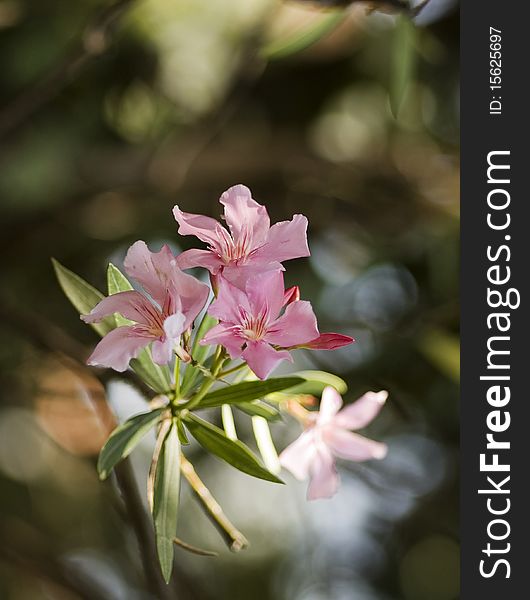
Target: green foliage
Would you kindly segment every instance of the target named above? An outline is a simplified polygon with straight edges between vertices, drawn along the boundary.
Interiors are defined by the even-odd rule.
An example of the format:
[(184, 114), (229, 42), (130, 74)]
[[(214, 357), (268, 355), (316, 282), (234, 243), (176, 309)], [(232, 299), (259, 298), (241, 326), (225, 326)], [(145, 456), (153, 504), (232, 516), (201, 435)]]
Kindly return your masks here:
[[(203, 364), (208, 356), (212, 346), (204, 345), (200, 345), (199, 342), (210, 329), (217, 324), (217, 320), (209, 315), (205, 314), (195, 334), (194, 340), (192, 345), (191, 354), (196, 363)], [(182, 395), (186, 395), (192, 388), (200, 374), (200, 369), (192, 365), (188, 365), (182, 379), (181, 390)]]
[(251, 416), (259, 416), (269, 421), (276, 421), (281, 419), (281, 413), (275, 408), (260, 400), (256, 400), (252, 402), (246, 402), (237, 404), (236, 407), (243, 412)]
[(327, 14), (323, 14), (315, 23), (311, 23), (309, 26), (303, 25), (296, 29), (291, 35), (271, 42), (262, 49), (262, 54), (266, 59), (273, 60), (283, 59), (295, 54), (305, 49), (314, 44), (331, 32), (344, 20), (346, 14), (345, 11), (335, 11)]
[(302, 379), (298, 377), (287, 377), (283, 378), (275, 378), (264, 381), (246, 381), (225, 387), (206, 394), (199, 404), (201, 408), (213, 407), (220, 406), (224, 404), (231, 404), (248, 403), (272, 393), (284, 390), (303, 383)]
[(142, 438), (155, 424), (159, 419), (164, 409), (160, 408), (147, 413), (138, 414), (117, 427), (112, 433), (103, 447), (100, 453), (97, 466), (98, 472), (101, 479), (106, 479), (118, 462), (129, 455)]
[(348, 388), (346, 382), (341, 378), (333, 374), (327, 372), (316, 370), (305, 370), (296, 372), (293, 375), (302, 379), (305, 381), (289, 390), (289, 393), (298, 394), (309, 394), (319, 396), (326, 386), (332, 386), (342, 395), (346, 393)]
[[(59, 263), (56, 259), (52, 258), (52, 262), (56, 276), (63, 291), (72, 304), (82, 316), (87, 314), (104, 298), (103, 294), (80, 277)], [(91, 324), (91, 327), (102, 336), (112, 330), (115, 326), (113, 318), (109, 317), (98, 323)]]
[(153, 508), (153, 518), (155, 530), (157, 551), (161, 570), (167, 584), (170, 579), (173, 566), (174, 548), (174, 541), (176, 534), (179, 503), (180, 479), (180, 442), (176, 424), (174, 422), (167, 433), (162, 445), (156, 468), (154, 485)]
[(413, 22), (407, 16), (398, 16), (396, 23), (392, 56), (392, 62), (390, 86), (389, 93), (390, 105), (393, 116), (397, 118), (402, 104), (411, 83), (413, 79), (416, 55), (415, 46), (417, 31)]
[(276, 448), (273, 440), (268, 422), (262, 416), (252, 416), (252, 426), (255, 438), (259, 451), (264, 463), (268, 470), (274, 473), (280, 473), (281, 469), (281, 466)]
[(240, 441), (227, 438), (223, 431), (217, 427), (189, 412), (184, 418), (187, 427), (191, 433), (203, 448), (227, 462), (239, 470), (254, 477), (277, 483), (283, 483), (280, 479), (260, 465), (257, 459), (246, 445)]

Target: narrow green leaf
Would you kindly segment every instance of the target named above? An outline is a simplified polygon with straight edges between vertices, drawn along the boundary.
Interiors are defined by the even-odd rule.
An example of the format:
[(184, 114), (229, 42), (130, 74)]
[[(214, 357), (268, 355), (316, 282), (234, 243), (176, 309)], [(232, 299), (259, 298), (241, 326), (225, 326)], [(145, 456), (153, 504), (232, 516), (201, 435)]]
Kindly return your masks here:
[(221, 406), (221, 416), (223, 427), (226, 437), (232, 440), (237, 440), (238, 438), (233, 415), (232, 407), (226, 403)]
[[(152, 358), (150, 348), (145, 348), (139, 352), (138, 357), (130, 361), (130, 366), (139, 377), (157, 393), (163, 393), (168, 391), (171, 387), (171, 382), (169, 370), (167, 366), (156, 365)], [(107, 282), (109, 295), (134, 289), (130, 282), (120, 270), (110, 262), (107, 271)], [(114, 317), (116, 322), (116, 326), (128, 325), (132, 322), (117, 313)]]
[(157, 365), (152, 358), (150, 348), (144, 348), (139, 354), (137, 358), (130, 361), (130, 366), (139, 377), (157, 393), (166, 393), (171, 387), (169, 369), (165, 366)]
[[(195, 334), (191, 352), (193, 358), (198, 364), (203, 364), (211, 350), (211, 346), (205, 345), (200, 345), (199, 342), (210, 329), (217, 324), (217, 320), (206, 313), (203, 318)], [(200, 370), (192, 365), (188, 365), (185, 371), (181, 384), (181, 392), (184, 397), (189, 392), (200, 374)]]
[(192, 413), (188, 413), (184, 419), (187, 427), (191, 433), (203, 448), (245, 473), (258, 478), (277, 483), (283, 483), (280, 479), (260, 465), (259, 461), (245, 444), (238, 440), (231, 440), (227, 438), (223, 431), (217, 427), (198, 417)]
[(275, 447), (267, 420), (260, 416), (252, 416), (252, 425), (254, 434), (262, 460), (269, 471), (275, 474), (279, 474), (281, 471), (281, 464)]
[(97, 467), (100, 478), (105, 479), (120, 460), (128, 456), (141, 439), (155, 424), (159, 419), (164, 408), (160, 408), (147, 413), (142, 413), (134, 416), (116, 428), (112, 433), (103, 447), (99, 455)]
[(261, 52), (263, 57), (269, 60), (282, 59), (299, 52), (307, 48), (320, 40), (338, 26), (344, 19), (347, 13), (344, 11), (337, 11), (324, 14), (315, 22), (313, 22), (308, 25), (304, 24), (293, 32), (291, 35), (273, 41), (265, 46)]
[(156, 468), (153, 503), (153, 516), (158, 557), (164, 580), (168, 583), (170, 579), (173, 566), (174, 548), (174, 540), (176, 536), (180, 485), (180, 443), (176, 424), (172, 424), (163, 443)]
[[(53, 267), (60, 286), (72, 305), (76, 308), (80, 315), (86, 315), (104, 298), (103, 294), (80, 277), (62, 265), (56, 260), (52, 258)], [(115, 328), (114, 321), (111, 316), (98, 323), (91, 324), (94, 330), (102, 336)]]
[(109, 262), (107, 270), (107, 276), (108, 294), (112, 295), (119, 292), (125, 291), (129, 291), (134, 289), (132, 285), (122, 272), (114, 265)]
[(223, 404), (232, 404), (247, 403), (265, 396), (303, 383), (303, 379), (299, 377), (286, 377), (284, 378), (275, 378), (264, 381), (246, 381), (218, 389), (205, 395), (200, 404), (200, 408), (212, 407), (219, 406)]
[(290, 394), (309, 394), (319, 396), (325, 387), (329, 386), (334, 387), (341, 395), (347, 392), (347, 384), (342, 378), (327, 372), (315, 370), (306, 370), (293, 373), (293, 376), (301, 378), (306, 381), (288, 390)]
[(281, 414), (277, 409), (260, 400), (254, 400), (256, 401), (245, 403), (240, 403), (235, 406), (243, 412), (251, 416), (258, 416), (270, 421), (276, 421), (281, 419)]
[(189, 442), (187, 434), (181, 419), (179, 417), (176, 421), (177, 429), (178, 434), (181, 445), (189, 445)]
[(414, 47), (417, 33), (414, 23), (407, 16), (399, 16), (396, 21), (394, 37), (394, 43), (392, 49), (392, 56), (390, 89), (389, 93), (390, 105), (393, 116), (397, 118), (398, 114), (411, 82), (414, 70), (416, 54)]

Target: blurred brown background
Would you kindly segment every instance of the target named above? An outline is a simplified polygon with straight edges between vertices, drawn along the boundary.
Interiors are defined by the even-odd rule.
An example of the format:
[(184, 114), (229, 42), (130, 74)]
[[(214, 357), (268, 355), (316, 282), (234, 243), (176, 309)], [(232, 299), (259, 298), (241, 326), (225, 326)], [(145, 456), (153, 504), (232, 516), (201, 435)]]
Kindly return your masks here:
[[(367, 389), (389, 389), (391, 399), (369, 434), (390, 444), (389, 458), (379, 464), (341, 465), (343, 488), (333, 500), (306, 504), (305, 487), (289, 478), (287, 487), (253, 480), (192, 448), (196, 468), (251, 543), (247, 551), (231, 555), (183, 487), (179, 536), (193, 543), (220, 551), (220, 558), (196, 557), (177, 549), (176, 597), (185, 600), (455, 600), (458, 596), (458, 177), (458, 14), (453, 2), (433, 0), (413, 25), (391, 14), (367, 13), (364, 5), (339, 14), (319, 9), (318, 4), (259, 0), (124, 0), (114, 7), (100, 0), (0, 0), (0, 243), (2, 250), (0, 377), (0, 598), (8, 600), (73, 599), (151, 599), (120, 499), (112, 482), (99, 483), (94, 458), (117, 415), (121, 419), (144, 408), (142, 396), (126, 381), (81, 364), (96, 340), (62, 295), (51, 270), (51, 255), (104, 290), (106, 262), (119, 265), (130, 242), (144, 238), (155, 250), (166, 241), (177, 251), (195, 240), (177, 237), (171, 209), (176, 202), (187, 211), (219, 216), (218, 196), (231, 184), (246, 183), (276, 222), (300, 211), (309, 217), (312, 258), (288, 263), (287, 284), (300, 284), (303, 297), (312, 301), (322, 329), (352, 334), (358, 343), (333, 353), (297, 354), (297, 366), (328, 369), (349, 381), (348, 401)], [(132, 459), (142, 496), (152, 439), (146, 439)], [(296, 425), (289, 421), (273, 427), (280, 449), (296, 435)], [(237, 424), (252, 445), (248, 419)]]

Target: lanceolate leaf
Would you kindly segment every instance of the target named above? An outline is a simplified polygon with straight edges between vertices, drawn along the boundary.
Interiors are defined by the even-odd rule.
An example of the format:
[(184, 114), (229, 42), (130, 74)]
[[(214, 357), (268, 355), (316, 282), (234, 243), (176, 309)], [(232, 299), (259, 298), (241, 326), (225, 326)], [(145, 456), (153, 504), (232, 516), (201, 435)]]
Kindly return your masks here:
[(417, 33), (414, 23), (407, 17), (400, 15), (397, 19), (395, 29), (395, 40), (392, 49), (392, 55), (393, 61), (389, 94), (391, 111), (395, 119), (397, 117), (401, 106), (412, 81), (414, 73), (416, 54), (414, 46)]
[(144, 413), (134, 416), (116, 428), (112, 433), (103, 447), (100, 453), (97, 466), (99, 475), (101, 479), (107, 478), (111, 471), (120, 460), (128, 456), (141, 439), (155, 424), (159, 419), (164, 408), (159, 408), (148, 413)]
[[(137, 358), (131, 360), (130, 366), (141, 379), (155, 391), (159, 393), (163, 393), (169, 390), (171, 386), (169, 369), (166, 365), (162, 366), (156, 364), (152, 359), (151, 353), (149, 348), (142, 349)], [(108, 294), (111, 295), (120, 292), (133, 290), (133, 286), (118, 268), (109, 262), (107, 273)], [(131, 322), (117, 313), (115, 316), (116, 326), (128, 325)]]
[(275, 421), (281, 419), (281, 415), (279, 411), (275, 408), (259, 400), (247, 403), (243, 403), (237, 404), (237, 408), (247, 414), (251, 416), (258, 416), (263, 418), (269, 421)]
[(262, 416), (252, 416), (252, 425), (257, 445), (264, 463), (268, 470), (276, 474), (281, 473), (281, 466), (277, 452), (270, 431), (268, 422)]
[(308, 370), (304, 371), (300, 371), (292, 374), (301, 378), (305, 381), (289, 390), (289, 393), (298, 394), (310, 394), (318, 396), (326, 386), (334, 387), (340, 394), (344, 394), (347, 390), (347, 385), (344, 380), (337, 376), (323, 371), (313, 370)]
[(108, 294), (112, 295), (119, 292), (132, 290), (133, 288), (132, 284), (129, 281), (117, 267), (110, 262), (107, 269), (107, 276)]
[(179, 501), (180, 479), (180, 443), (176, 425), (172, 424), (163, 443), (156, 469), (154, 489), (153, 508), (153, 517), (155, 530), (157, 551), (162, 573), (166, 582), (169, 582), (173, 566), (174, 542), (176, 535)]
[[(88, 314), (104, 296), (96, 289), (80, 277), (62, 265), (56, 260), (52, 258), (52, 263), (59, 283), (63, 291), (74, 307), (76, 308), (80, 315)], [(111, 316), (98, 323), (90, 324), (102, 337), (115, 327), (114, 321)]]
[(243, 472), (258, 478), (277, 483), (283, 483), (281, 480), (264, 468), (246, 445), (238, 440), (231, 440), (227, 438), (223, 431), (217, 427), (198, 417), (190, 412), (185, 418), (186, 425), (189, 430), (203, 448), (222, 459)]
[(281, 39), (273, 41), (262, 49), (262, 55), (269, 60), (280, 59), (287, 57), (303, 50), (317, 42), (337, 27), (340, 22), (344, 20), (346, 13), (345, 11), (337, 11), (321, 15), (318, 20), (307, 25), (305, 23), (290, 35)]
[(200, 407), (212, 407), (219, 406), (223, 404), (234, 404), (247, 403), (265, 396), (271, 393), (281, 391), (303, 383), (303, 379), (296, 377), (286, 377), (284, 378), (275, 378), (264, 381), (246, 381), (218, 389), (205, 395), (200, 404)]
[(167, 366), (156, 365), (152, 358), (150, 348), (145, 348), (139, 353), (138, 358), (130, 360), (130, 365), (134, 372), (148, 385), (157, 393), (166, 393), (171, 387), (169, 371)]

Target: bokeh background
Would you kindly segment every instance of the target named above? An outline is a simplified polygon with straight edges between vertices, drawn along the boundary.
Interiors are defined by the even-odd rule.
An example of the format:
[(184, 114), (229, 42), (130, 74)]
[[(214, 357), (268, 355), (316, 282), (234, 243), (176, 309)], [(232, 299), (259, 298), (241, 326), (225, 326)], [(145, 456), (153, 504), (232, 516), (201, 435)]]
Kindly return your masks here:
[[(252, 544), (247, 551), (231, 555), (183, 486), (179, 535), (191, 543), (220, 551), (219, 558), (193, 556), (177, 548), (176, 576), (169, 597), (196, 600), (455, 600), (458, 596), (458, 178), (458, 12), (454, 2), (432, 0), (413, 23), (389, 11), (368, 13), (365, 4), (337, 12), (312, 3), (269, 0), (123, 0), (113, 7), (101, 0), (0, 0), (0, 240), (3, 268), (0, 292), (0, 598), (7, 600), (73, 599), (142, 600), (151, 597), (115, 483), (97, 481), (95, 457), (115, 418), (122, 419), (145, 408), (145, 399), (130, 381), (82, 366), (96, 339), (59, 290), (50, 262), (51, 255), (103, 290), (107, 261), (119, 265), (130, 242), (144, 238), (155, 250), (165, 241), (178, 251), (195, 240), (177, 237), (171, 209), (176, 202), (185, 210), (219, 216), (218, 195), (231, 184), (246, 183), (276, 222), (300, 211), (309, 217), (311, 258), (289, 262), (286, 278), (314, 304), (322, 329), (352, 334), (358, 343), (332, 353), (297, 354), (297, 367), (328, 369), (348, 380), (348, 402), (367, 389), (389, 389), (390, 400), (368, 435), (389, 443), (389, 456), (379, 464), (341, 464), (342, 488), (334, 500), (306, 503), (304, 486), (287, 477), (287, 487), (253, 480), (193, 448), (190, 453), (199, 473)], [(142, 496), (152, 439), (147, 438), (131, 460)], [(288, 420), (273, 427), (280, 449), (298, 435), (297, 424)], [(248, 418), (237, 419), (241, 435), (253, 444)]]

